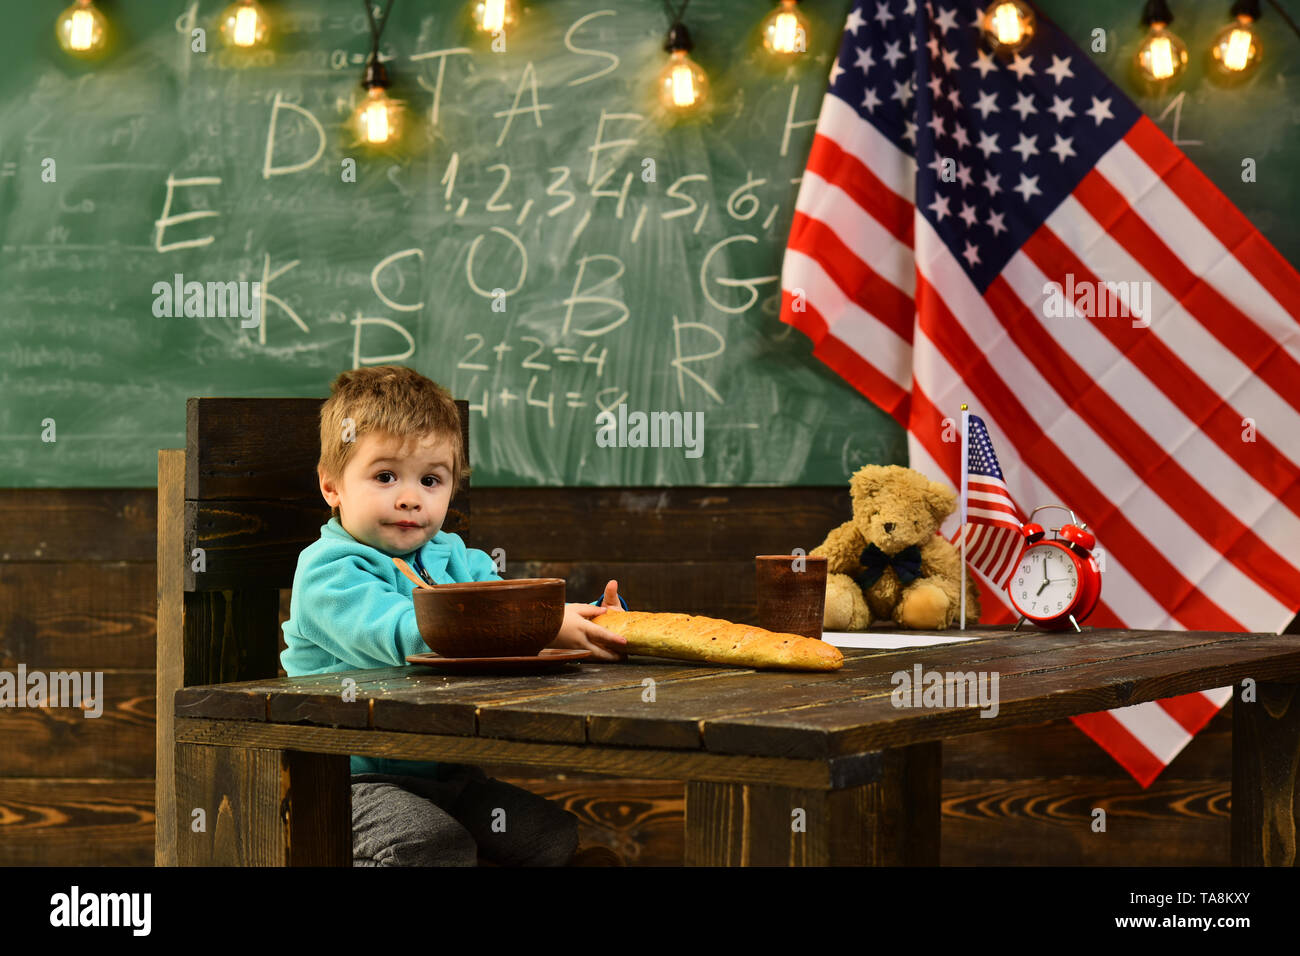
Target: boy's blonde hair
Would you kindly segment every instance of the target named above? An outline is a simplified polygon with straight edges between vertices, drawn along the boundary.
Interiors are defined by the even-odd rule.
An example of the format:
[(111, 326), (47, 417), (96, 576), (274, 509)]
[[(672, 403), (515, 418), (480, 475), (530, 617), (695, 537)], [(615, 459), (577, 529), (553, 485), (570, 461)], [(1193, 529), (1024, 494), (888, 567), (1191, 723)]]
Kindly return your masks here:
[[(362, 436), (372, 432), (417, 442), (431, 436), (436, 440), (449, 440), (452, 452), (452, 482), (453, 496), (470, 473), (467, 450), (464, 446), (458, 409), (450, 393), (436, 383), (412, 369), (403, 366), (386, 365), (358, 368), (340, 373), (331, 384), (331, 396), (321, 405), (320, 416), (321, 451), (319, 464), (330, 478), (339, 481)], [(346, 441), (347, 418), (352, 420), (353, 441)], [(338, 507), (330, 510), (334, 518), (339, 516)]]

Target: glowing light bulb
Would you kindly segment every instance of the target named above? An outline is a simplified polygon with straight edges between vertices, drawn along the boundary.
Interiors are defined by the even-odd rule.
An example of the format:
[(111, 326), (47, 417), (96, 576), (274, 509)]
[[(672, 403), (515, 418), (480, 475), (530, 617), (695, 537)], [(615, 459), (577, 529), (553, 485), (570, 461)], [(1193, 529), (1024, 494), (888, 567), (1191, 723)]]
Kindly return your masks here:
[(220, 17), (220, 32), (226, 45), (242, 48), (251, 48), (265, 45), (269, 36), (269, 25), (265, 12), (255, 0), (239, 0), (225, 8)]
[(517, 17), (513, 0), (475, 0), (471, 8), (471, 16), (476, 28), (484, 33), (495, 33), (509, 30), (517, 24)]
[(808, 48), (808, 22), (798, 8), (795, 0), (781, 0), (780, 6), (766, 17), (761, 26), (764, 48), (772, 54), (787, 55), (805, 53)]
[(73, 13), (69, 36), (69, 43), (75, 50), (88, 50), (93, 42), (94, 19), (87, 11), (79, 10)]
[(684, 50), (671, 51), (670, 61), (660, 74), (659, 82), (660, 100), (668, 109), (678, 113), (692, 111), (699, 108), (707, 97), (708, 87), (707, 76), (697, 63), (690, 59)]
[(671, 77), (671, 98), (673, 106), (681, 108), (694, 106), (697, 99), (697, 91), (691, 69), (687, 64), (677, 64), (673, 66)]
[(981, 31), (994, 53), (1009, 54), (1019, 51), (1033, 38), (1037, 19), (1032, 10), (1020, 0), (1004, 0), (999, 3), (991, 3), (985, 11), (981, 24)]
[(1249, 58), (1252, 38), (1249, 32), (1245, 30), (1234, 30), (1230, 33), (1222, 60), (1225, 67), (1234, 71), (1244, 70)]
[(65, 10), (56, 21), (56, 36), (62, 49), (74, 55), (84, 57), (96, 56), (105, 50), (107, 38), (107, 20), (90, 0), (80, 0)]
[(1234, 77), (1243, 76), (1254, 71), (1260, 62), (1262, 50), (1253, 26), (1253, 18), (1242, 14), (1236, 21), (1225, 26), (1215, 37), (1211, 46), (1211, 56), (1214, 64), (1222, 74)]
[(1024, 32), (1017, 11), (1009, 4), (1001, 4), (995, 10), (993, 16), (993, 25), (997, 40), (1000, 44), (1012, 45), (1020, 42)]
[(1170, 77), (1174, 74), (1172, 45), (1167, 37), (1158, 37), (1153, 39), (1149, 46), (1149, 57), (1150, 71), (1154, 79), (1164, 79)]
[(358, 137), (362, 143), (373, 146), (385, 146), (396, 142), (401, 133), (402, 103), (389, 97), (382, 86), (372, 86), (367, 91), (366, 97), (358, 107), (354, 114), (354, 128)]
[(1183, 41), (1167, 29), (1167, 25), (1159, 21), (1152, 21), (1149, 33), (1139, 49), (1137, 59), (1139, 70), (1148, 80), (1161, 83), (1171, 80), (1180, 74), (1186, 66), (1188, 59), (1187, 49)]

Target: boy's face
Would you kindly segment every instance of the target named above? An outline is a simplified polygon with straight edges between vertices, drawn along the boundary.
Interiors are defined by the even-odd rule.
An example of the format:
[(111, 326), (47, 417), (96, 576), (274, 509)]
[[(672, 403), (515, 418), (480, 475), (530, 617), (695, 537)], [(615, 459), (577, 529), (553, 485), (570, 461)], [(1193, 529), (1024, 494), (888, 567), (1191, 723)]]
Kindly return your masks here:
[(421, 547), (439, 532), (452, 496), (452, 450), (450, 441), (429, 436), (403, 450), (399, 438), (372, 432), (361, 437), (340, 481), (336, 482), (317, 469), (322, 494), (330, 506), (339, 508), (340, 524), (356, 539), (388, 554), (406, 554)]

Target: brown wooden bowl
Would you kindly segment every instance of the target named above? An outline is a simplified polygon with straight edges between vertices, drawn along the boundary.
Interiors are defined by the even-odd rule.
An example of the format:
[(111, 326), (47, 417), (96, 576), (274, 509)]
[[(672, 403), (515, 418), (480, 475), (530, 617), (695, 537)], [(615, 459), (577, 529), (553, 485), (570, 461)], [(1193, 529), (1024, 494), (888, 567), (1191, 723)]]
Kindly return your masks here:
[(496, 657), (536, 655), (557, 636), (563, 621), (565, 605), (565, 580), (556, 578), (527, 579), (441, 584), (432, 589), (418, 588), (413, 592), (414, 609), (421, 636), (432, 651), (445, 657)]

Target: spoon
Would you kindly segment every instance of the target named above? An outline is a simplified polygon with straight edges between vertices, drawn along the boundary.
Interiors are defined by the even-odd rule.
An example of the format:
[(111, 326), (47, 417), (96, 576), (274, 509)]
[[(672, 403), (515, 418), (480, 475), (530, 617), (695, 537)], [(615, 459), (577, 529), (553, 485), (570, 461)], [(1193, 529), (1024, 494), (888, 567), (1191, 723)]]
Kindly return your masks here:
[(419, 587), (432, 590), (434, 587), (426, 582), (416, 574), (410, 566), (403, 560), (394, 556), (392, 559), (401, 572)]

